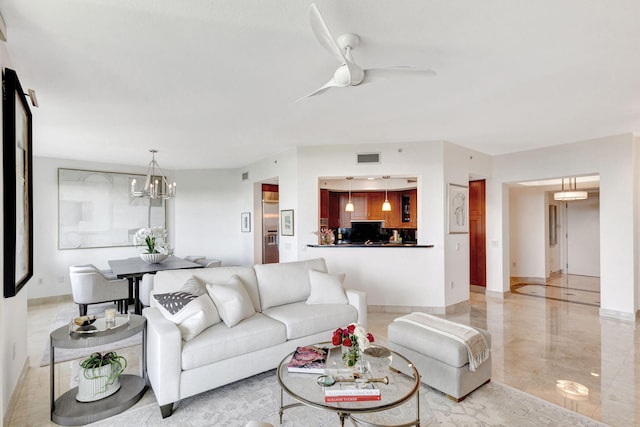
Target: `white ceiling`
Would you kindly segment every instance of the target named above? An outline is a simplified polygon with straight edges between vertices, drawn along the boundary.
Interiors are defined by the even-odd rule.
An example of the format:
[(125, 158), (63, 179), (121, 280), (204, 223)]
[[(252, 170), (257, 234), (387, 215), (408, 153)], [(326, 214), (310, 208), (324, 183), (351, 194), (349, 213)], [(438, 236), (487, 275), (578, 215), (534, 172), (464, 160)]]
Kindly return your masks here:
[(640, 130), (640, 3), (636, 0), (535, 0), (431, 0), (357, 0), (316, 2), (334, 36), (353, 31), (362, 37), (354, 55), (360, 66), (413, 65), (437, 70), (436, 78), (390, 80), (331, 90), (319, 96), (293, 102), (326, 82), (339, 64), (314, 39), (309, 23), (309, 0), (0, 0), (0, 8), (9, 31), (6, 47), (24, 88), (36, 89), (41, 108), (33, 109), (35, 155), (140, 165), (149, 162), (148, 148), (158, 148), (157, 160), (163, 168), (236, 168), (299, 145), (432, 141), (444, 140), (493, 155)]

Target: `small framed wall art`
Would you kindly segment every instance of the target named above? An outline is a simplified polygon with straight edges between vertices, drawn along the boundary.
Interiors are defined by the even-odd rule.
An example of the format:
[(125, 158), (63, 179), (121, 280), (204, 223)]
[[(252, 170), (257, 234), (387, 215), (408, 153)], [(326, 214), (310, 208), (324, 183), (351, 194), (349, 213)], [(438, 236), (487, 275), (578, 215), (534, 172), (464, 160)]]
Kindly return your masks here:
[(468, 187), (449, 183), (448, 186), (448, 230), (449, 234), (469, 233), (469, 229), (468, 220), (469, 222), (468, 209)]
[(241, 232), (251, 232), (251, 216), (250, 212), (245, 212), (241, 213)]
[(294, 210), (282, 210), (280, 215), (281, 219), (281, 236), (294, 236)]

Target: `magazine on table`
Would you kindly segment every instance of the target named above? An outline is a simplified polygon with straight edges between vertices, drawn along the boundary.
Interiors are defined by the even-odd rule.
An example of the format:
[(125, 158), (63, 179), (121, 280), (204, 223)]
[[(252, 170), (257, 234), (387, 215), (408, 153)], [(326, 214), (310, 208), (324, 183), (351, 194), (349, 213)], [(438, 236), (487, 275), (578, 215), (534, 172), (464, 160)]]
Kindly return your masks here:
[(323, 348), (312, 346), (304, 346), (297, 348), (292, 357), (291, 360), (287, 366), (288, 372), (303, 373), (323, 374), (325, 369), (327, 358), (329, 351), (327, 348)]

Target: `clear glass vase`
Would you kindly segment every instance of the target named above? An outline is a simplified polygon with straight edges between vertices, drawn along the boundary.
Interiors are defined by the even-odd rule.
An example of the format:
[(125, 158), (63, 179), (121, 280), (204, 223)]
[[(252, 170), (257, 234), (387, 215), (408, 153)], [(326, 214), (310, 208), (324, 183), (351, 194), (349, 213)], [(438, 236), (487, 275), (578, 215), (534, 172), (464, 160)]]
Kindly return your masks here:
[(356, 344), (349, 347), (342, 345), (342, 359), (344, 363), (345, 367), (355, 367), (361, 355), (357, 344)]

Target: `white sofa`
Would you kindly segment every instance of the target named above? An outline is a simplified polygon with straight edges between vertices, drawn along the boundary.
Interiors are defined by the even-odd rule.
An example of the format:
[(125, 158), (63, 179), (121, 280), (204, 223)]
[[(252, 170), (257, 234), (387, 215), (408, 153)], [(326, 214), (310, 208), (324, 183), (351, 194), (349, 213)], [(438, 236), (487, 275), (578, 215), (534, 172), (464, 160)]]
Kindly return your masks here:
[[(360, 291), (346, 290), (347, 304), (306, 304), (311, 289), (309, 270), (327, 271), (324, 258), (286, 263), (249, 266), (234, 266), (206, 269), (161, 271), (156, 274), (149, 308), (144, 309), (143, 314), (147, 319), (147, 366), (149, 379), (164, 418), (171, 415), (174, 403), (182, 399), (277, 367), (280, 361), (299, 346), (331, 340), (332, 332), (354, 321), (366, 326), (367, 317), (366, 295)], [(256, 312), (230, 329), (222, 321), (209, 327), (189, 341), (183, 341), (179, 327), (163, 315), (153, 295), (178, 291), (187, 280), (193, 276), (201, 282), (223, 284), (235, 276), (241, 279)]]

